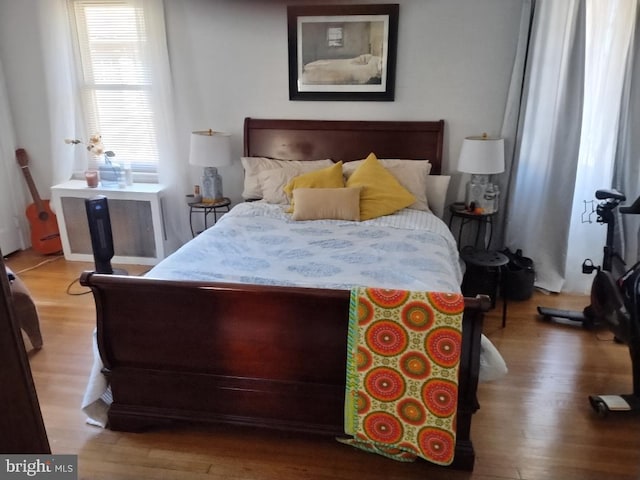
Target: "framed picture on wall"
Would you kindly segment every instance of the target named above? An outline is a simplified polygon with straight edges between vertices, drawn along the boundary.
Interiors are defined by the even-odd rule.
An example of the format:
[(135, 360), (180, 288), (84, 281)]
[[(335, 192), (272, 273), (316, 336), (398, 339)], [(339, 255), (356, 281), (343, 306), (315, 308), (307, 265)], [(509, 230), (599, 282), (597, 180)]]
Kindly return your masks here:
[(395, 74), (399, 8), (397, 4), (364, 5), (289, 6), (287, 10), (288, 22), (289, 88), (290, 100), (345, 100), (394, 101)]

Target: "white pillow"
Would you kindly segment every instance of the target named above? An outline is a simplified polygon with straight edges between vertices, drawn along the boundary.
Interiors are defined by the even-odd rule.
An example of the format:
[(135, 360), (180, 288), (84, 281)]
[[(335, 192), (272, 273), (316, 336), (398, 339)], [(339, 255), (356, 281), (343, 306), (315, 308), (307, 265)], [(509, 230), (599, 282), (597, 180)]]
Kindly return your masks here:
[(310, 161), (286, 160), (271, 159), (264, 157), (241, 157), (241, 161), (245, 172), (244, 181), (244, 187), (242, 195), (243, 199), (248, 200), (260, 199), (263, 198), (263, 194), (259, 179), (259, 175), (261, 171), (278, 168), (291, 169), (296, 169), (297, 174), (303, 173), (332, 165), (334, 163), (329, 159)]
[(302, 173), (296, 168), (276, 168), (259, 172), (258, 177), (258, 181), (262, 195), (262, 200), (267, 203), (289, 205), (289, 199), (283, 188), (295, 177)]
[[(400, 184), (414, 196), (416, 200), (409, 208), (426, 211), (430, 210), (427, 194), (426, 180), (429, 175), (432, 166), (430, 162), (426, 160), (384, 159), (379, 159), (380, 164), (386, 168), (398, 181)], [(343, 163), (343, 173), (347, 180), (364, 160), (358, 160)]]
[(437, 216), (442, 219), (444, 213), (448, 188), (450, 182), (451, 176), (443, 175), (429, 175), (426, 180), (426, 189), (429, 207), (432, 212)]

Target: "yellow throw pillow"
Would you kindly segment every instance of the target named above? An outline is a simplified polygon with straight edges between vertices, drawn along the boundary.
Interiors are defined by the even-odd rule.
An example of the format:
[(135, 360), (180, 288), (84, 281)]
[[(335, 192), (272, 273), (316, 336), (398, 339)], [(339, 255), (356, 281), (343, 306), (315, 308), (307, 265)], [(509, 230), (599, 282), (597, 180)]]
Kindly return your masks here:
[(360, 187), (354, 188), (297, 188), (293, 191), (294, 211), (292, 217), (293, 220), (310, 220), (329, 219), (359, 221), (360, 217)]
[(409, 206), (416, 201), (415, 197), (399, 183), (391, 173), (380, 164), (375, 154), (371, 153), (349, 178), (346, 183), (346, 187), (361, 187), (360, 204), (360, 220), (366, 220), (390, 214), (396, 211)]
[(305, 173), (295, 177), (283, 188), (289, 199), (292, 199), (294, 189), (299, 188), (339, 188), (344, 187), (344, 182), (342, 170), (342, 161), (340, 161), (329, 167)]
[[(378, 159), (378, 162), (394, 176), (402, 186), (410, 192), (417, 200), (407, 208), (429, 211), (427, 181), (432, 167), (431, 163), (427, 160), (391, 159)], [(343, 166), (343, 173), (347, 181), (350, 176), (365, 160), (357, 160), (353, 161), (345, 162)]]

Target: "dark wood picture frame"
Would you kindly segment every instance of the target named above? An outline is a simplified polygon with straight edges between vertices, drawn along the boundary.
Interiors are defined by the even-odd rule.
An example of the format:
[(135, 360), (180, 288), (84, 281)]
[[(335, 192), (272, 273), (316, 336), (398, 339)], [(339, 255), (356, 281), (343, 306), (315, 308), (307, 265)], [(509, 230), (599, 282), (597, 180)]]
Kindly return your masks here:
[(289, 95), (291, 100), (393, 101), (394, 97), (399, 8), (398, 4), (365, 5), (289, 6), (287, 10), (288, 28), (289, 82)]

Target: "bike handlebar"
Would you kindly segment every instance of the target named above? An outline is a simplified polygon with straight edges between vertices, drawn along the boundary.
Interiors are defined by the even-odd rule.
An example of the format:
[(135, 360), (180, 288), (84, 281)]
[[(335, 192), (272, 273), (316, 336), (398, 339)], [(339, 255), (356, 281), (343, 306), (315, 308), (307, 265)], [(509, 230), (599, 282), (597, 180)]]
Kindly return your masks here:
[(623, 206), (619, 208), (620, 213), (625, 214), (640, 214), (640, 197), (639, 197), (629, 206)]

